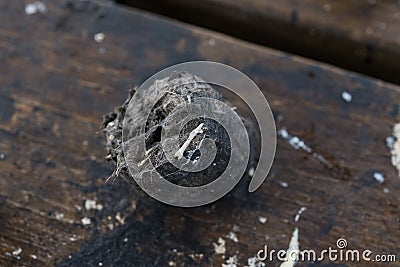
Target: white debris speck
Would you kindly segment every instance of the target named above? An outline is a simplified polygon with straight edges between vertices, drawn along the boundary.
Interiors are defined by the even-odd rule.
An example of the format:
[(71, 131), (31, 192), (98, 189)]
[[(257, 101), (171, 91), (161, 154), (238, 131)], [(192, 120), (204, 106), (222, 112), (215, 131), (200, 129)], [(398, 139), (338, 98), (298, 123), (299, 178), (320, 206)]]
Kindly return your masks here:
[(299, 137), (290, 135), (286, 129), (284, 128), (283, 128), (277, 132), (278, 136), (279, 136), (285, 139), (292, 147), (296, 149), (296, 150), (301, 149), (312, 155), (315, 158), (325, 165), (332, 168), (332, 164), (331, 164), (321, 155), (317, 153), (312, 151), (311, 147), (310, 147), (302, 140)]
[(253, 167), (251, 167), (248, 172), (248, 174), (251, 178), (254, 174), (254, 170), (255, 171)]
[(307, 208), (305, 207), (301, 207), (297, 213), (294, 220), (296, 222), (298, 222), (302, 213), (305, 211), (306, 211)]
[(81, 223), (84, 225), (90, 225), (91, 223), (91, 219), (87, 217), (85, 217), (81, 219)]
[(386, 145), (389, 149), (393, 149), (394, 144), (396, 140), (393, 136), (390, 136), (386, 138)]
[(397, 169), (399, 177), (400, 177), (400, 123), (396, 123), (393, 129), (393, 142), (390, 148), (391, 150), (391, 162), (393, 166)]
[(64, 218), (64, 214), (63, 213), (55, 212), (55, 218), (58, 220), (62, 220)]
[(95, 200), (86, 199), (84, 205), (86, 210), (99, 210), (99, 211), (103, 209), (103, 206), (101, 204), (97, 204)]
[(0, 160), (5, 158), (5, 154), (1, 153), (0, 154)]
[(41, 13), (43, 14), (47, 12), (47, 8), (46, 8), (45, 4), (39, 1), (36, 1), (36, 2), (28, 4), (25, 7), (25, 13), (28, 15), (32, 15), (37, 13)]
[(169, 261), (168, 264), (168, 266), (175, 267), (176, 265), (177, 264), (173, 261)]
[(287, 188), (288, 187), (288, 183), (287, 182), (279, 181), (278, 181), (281, 186), (285, 188)]
[(222, 238), (220, 236), (217, 243), (219, 244), (213, 243), (215, 253), (220, 254), (224, 254), (226, 252), (226, 248), (225, 245), (226, 241)]
[(389, 194), (389, 189), (387, 188), (383, 188), (383, 192), (387, 194), (388, 192)]
[(119, 212), (118, 212), (115, 217), (115, 218), (122, 226), (125, 222), (125, 219), (123, 218)]
[(104, 263), (100, 262), (99, 261), (98, 266), (103, 266), (103, 264)]
[(347, 102), (348, 102), (348, 103), (352, 101), (352, 96), (349, 92), (345, 91), (343, 91), (342, 94), (342, 99)]
[(200, 123), (190, 134), (188, 138), (178, 151), (176, 152), (174, 156), (179, 159), (181, 159), (182, 158), (185, 151), (189, 145), (192, 140), (194, 139), (197, 134), (203, 133), (203, 129), (202, 128), (204, 124), (205, 123)]
[(374, 172), (373, 176), (379, 183), (383, 183), (385, 179), (382, 173), (378, 172)]
[(261, 260), (257, 257), (250, 257), (252, 258), (248, 258), (247, 263), (248, 264), (244, 266), (246, 267), (266, 267), (266, 264), (264, 262), (260, 261)]
[(101, 43), (103, 42), (105, 38), (105, 34), (100, 32), (101, 33), (97, 33), (94, 35), (94, 39), (97, 43)]
[(313, 152), (312, 151), (310, 147), (305, 144), (305, 142), (298, 137), (296, 136), (292, 136), (288, 133), (286, 129), (282, 129), (278, 131), (278, 135), (287, 140), (290, 145), (297, 150), (300, 149), (304, 150), (309, 153)]
[(222, 267), (237, 267), (238, 265), (238, 260), (236, 255), (233, 256), (228, 258), (225, 263), (222, 264)]
[(286, 252), (286, 260), (282, 263), (281, 263), (280, 267), (292, 267), (296, 264), (297, 260), (297, 257), (299, 253), (299, 249), (298, 232), (298, 228), (295, 228), (295, 229), (293, 232), (291, 240), (288, 248)]
[(211, 38), (212, 39), (209, 39), (208, 43), (210, 46), (214, 46), (216, 42), (215, 41), (215, 40)]
[(124, 240), (123, 240), (125, 243), (128, 242), (128, 238), (124, 238)]
[(285, 139), (289, 137), (289, 135), (286, 129), (282, 129), (278, 131), (278, 135), (279, 135)]
[(75, 241), (77, 240), (76, 236), (74, 233), (71, 238), (70, 236), (70, 241), (74, 242)]
[(13, 257), (14, 256), (17, 256), (21, 254), (22, 250), (21, 248), (18, 248), (12, 252)]
[(226, 237), (231, 240), (235, 242), (236, 243), (240, 242), (239, 241), (237, 236), (235, 232), (231, 231), (231, 233), (230, 231)]
[(33, 259), (37, 259), (37, 256), (33, 254), (29, 256)]
[(189, 258), (190, 257), (194, 260), (196, 260), (196, 258), (201, 259), (204, 257), (204, 254), (200, 253), (196, 253), (194, 254), (189, 254)]
[(258, 218), (260, 223), (263, 224), (265, 224), (267, 222), (267, 218), (265, 217), (259, 216), (259, 218)]

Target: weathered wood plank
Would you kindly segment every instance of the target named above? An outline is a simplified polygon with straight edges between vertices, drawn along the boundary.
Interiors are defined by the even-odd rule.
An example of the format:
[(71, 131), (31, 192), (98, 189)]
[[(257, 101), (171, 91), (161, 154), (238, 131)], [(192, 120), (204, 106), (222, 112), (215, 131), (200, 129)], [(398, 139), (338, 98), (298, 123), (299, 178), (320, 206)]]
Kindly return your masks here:
[[(219, 266), (230, 256), (237, 255), (241, 266), (266, 244), (276, 249), (286, 249), (294, 227), (299, 226), (301, 248), (321, 250), (334, 245), (338, 237), (346, 237), (351, 248), (370, 249), (377, 253), (397, 253), (399, 237), (399, 177), (391, 164), (385, 138), (390, 135), (394, 124), (399, 121), (400, 92), (398, 87), (324, 65), (235, 40), (218, 34), (163, 19), (133, 10), (81, 1), (46, 1), (47, 13), (25, 16), (23, 2), (0, 0), (0, 23), (0, 74), (0, 150), (5, 156), (0, 162), (0, 263), (6, 266), (40, 266), (58, 264), (69, 266), (98, 266), (100, 261), (105, 266), (167, 266), (171, 261), (178, 266)], [(276, 157), (269, 179), (255, 194), (249, 194), (237, 190), (212, 205), (193, 209), (182, 209), (166, 206), (147, 197), (139, 197), (123, 182), (103, 183), (112, 170), (104, 161), (105, 152), (101, 134), (97, 134), (103, 114), (111, 110), (125, 99), (129, 88), (165, 66), (194, 59), (203, 59), (227, 63), (244, 71), (260, 86), (278, 117), (277, 129), (285, 127), (291, 134), (299, 136), (316, 152), (326, 158), (333, 167), (328, 167), (313, 156), (292, 147), (283, 139), (279, 139)], [(214, 251), (213, 245), (221, 237), (226, 240), (225, 259)], [(85, 199), (95, 200), (103, 209), (86, 210)], [(386, 178), (383, 184), (376, 182), (372, 176), (374, 169), (382, 172)], [(352, 103), (345, 103), (341, 97), (343, 89), (354, 95)], [(296, 224), (293, 218), (302, 205), (308, 208)], [(100, 31), (106, 35), (102, 43), (95, 42), (93, 36)], [(225, 236), (232, 231), (236, 232), (239, 242), (234, 242)], [(269, 218), (265, 225), (259, 222), (259, 216)], [(91, 219), (91, 224), (83, 225), (81, 218)], [(241, 189), (246, 187), (249, 179), (244, 179)], [(282, 187), (280, 182), (287, 182), (289, 187)]]
[(321, 61), (400, 84), (399, 72), (400, 44), (399, 36), (400, 18), (400, 4), (396, 1), (385, 0), (379, 1), (358, 0), (344, 1), (292, 0), (274, 1), (252, 0), (240, 0), (236, 1), (224, 0), (191, 1), (177, 0), (157, 0), (153, 1), (139, 0), (117, 0), (115, 1), (148, 10), (200, 26), (222, 32), (249, 41)]

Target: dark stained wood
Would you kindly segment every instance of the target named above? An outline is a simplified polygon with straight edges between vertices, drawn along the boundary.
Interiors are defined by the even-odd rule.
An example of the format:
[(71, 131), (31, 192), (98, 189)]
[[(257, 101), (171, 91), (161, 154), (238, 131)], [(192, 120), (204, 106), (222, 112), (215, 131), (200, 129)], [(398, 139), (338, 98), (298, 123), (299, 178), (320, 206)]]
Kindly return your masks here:
[(361, 0), (322, 1), (316, 0), (290, 0), (274, 1), (252, 0), (214, 0), (196, 1), (174, 0), (115, 0), (118, 2), (145, 9), (207, 28), (223, 32), (242, 39), (325, 62), (393, 82), (400, 83), (400, 67), (398, 63), (400, 58), (400, 6), (398, 1), (386, 0), (375, 1)]
[[(369, 249), (377, 253), (396, 253), (399, 260), (400, 220), (399, 206), (400, 180), (391, 162), (385, 140), (400, 117), (399, 111), (400, 93), (399, 87), (311, 61), (243, 42), (205, 30), (164, 19), (132, 9), (80, 1), (45, 1), (48, 10), (46, 14), (25, 15), (23, 1), (0, 0), (0, 150), (5, 156), (0, 162), (0, 265), (9, 266), (98, 266), (100, 261), (105, 266), (167, 266), (170, 261), (179, 266), (220, 266), (226, 260), (214, 252), (213, 244), (221, 237), (226, 240), (226, 257), (237, 255), (241, 266), (266, 244), (274, 249), (286, 249), (294, 228), (299, 227), (301, 248), (319, 250), (334, 247), (338, 238), (346, 237), (352, 249)], [(335, 168), (329, 168), (307, 153), (293, 148), (279, 137), (275, 161), (268, 179), (255, 194), (245, 193), (249, 179), (244, 179), (238, 189), (211, 205), (191, 209), (171, 208), (145, 196), (138, 196), (134, 188), (119, 180), (104, 183), (113, 168), (105, 163), (105, 150), (102, 135), (98, 133), (102, 116), (124, 101), (130, 88), (164, 67), (180, 62), (200, 59), (227, 63), (247, 73), (262, 89), (277, 117), (277, 129), (285, 127), (291, 134), (299, 136), (316, 152), (324, 156)], [(94, 199), (103, 206), (103, 210), (85, 210), (84, 199)], [(380, 185), (371, 175), (376, 170), (382, 172), (387, 179)], [(352, 103), (345, 103), (340, 96), (344, 89), (353, 95)], [(293, 219), (301, 206), (308, 208), (296, 224)], [(93, 35), (99, 32), (106, 34), (102, 44), (94, 42)], [(236, 244), (225, 236), (231, 231), (236, 231), (239, 240)], [(84, 217), (91, 218), (91, 225), (81, 225)], [(269, 219), (264, 225), (259, 222), (259, 215)], [(366, 266), (362, 261), (347, 266)], [(19, 248), (23, 249), (19, 255), (11, 255)], [(287, 188), (280, 186), (281, 181), (289, 183)], [(313, 266), (329, 266), (323, 263)]]

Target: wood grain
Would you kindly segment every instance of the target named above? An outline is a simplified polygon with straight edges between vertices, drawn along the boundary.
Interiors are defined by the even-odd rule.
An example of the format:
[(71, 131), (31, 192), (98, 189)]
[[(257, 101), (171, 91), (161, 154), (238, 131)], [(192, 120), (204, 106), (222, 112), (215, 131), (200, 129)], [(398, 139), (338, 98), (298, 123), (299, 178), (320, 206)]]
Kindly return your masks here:
[[(294, 227), (300, 227), (300, 248), (322, 250), (335, 245), (337, 238), (345, 237), (352, 249), (369, 249), (377, 253), (396, 253), (399, 259), (400, 220), (399, 207), (400, 180), (390, 161), (390, 154), (384, 142), (399, 118), (400, 91), (399, 87), (315, 62), (246, 43), (215, 33), (161, 18), (133, 9), (82, 1), (43, 1), (48, 9), (45, 14), (25, 15), (23, 1), (0, 1), (0, 150), (5, 156), (0, 162), (0, 266), (99, 266), (99, 261), (105, 266), (167, 266), (174, 263), (178, 266), (220, 266), (228, 257), (237, 255), (241, 267), (266, 244), (275, 249), (286, 249)], [(106, 163), (103, 136), (98, 133), (103, 115), (122, 103), (131, 87), (139, 84), (152, 74), (169, 65), (190, 60), (211, 60), (229, 64), (249, 75), (261, 88), (277, 117), (277, 129), (284, 128), (303, 139), (311, 148), (329, 161), (330, 167), (303, 151), (295, 149), (279, 137), (275, 161), (267, 181), (256, 193), (245, 193), (249, 181), (248, 176), (232, 193), (211, 205), (190, 209), (174, 208), (135, 194), (135, 190), (120, 180), (104, 183), (113, 168)], [(298, 266), (365, 266), (363, 263), (321, 263), (299, 263)], [(214, 245), (220, 236), (226, 240), (225, 259), (214, 251)], [(104, 206), (101, 210), (87, 210), (84, 205), (86, 198)], [(385, 175), (385, 182), (381, 185), (371, 176), (376, 169)], [(352, 103), (345, 103), (340, 95), (345, 89), (353, 95)], [(297, 224), (293, 219), (299, 208), (308, 207)], [(94, 41), (93, 36), (100, 31), (106, 35), (102, 44)], [(234, 242), (225, 236), (232, 231), (236, 231), (239, 242)], [(92, 222), (83, 226), (81, 219), (87, 217)], [(259, 222), (260, 215), (269, 219), (265, 224)], [(19, 255), (12, 255), (19, 248), (23, 249)], [(287, 182), (289, 187), (282, 187), (280, 182)]]
[(188, 1), (182, 0), (116, 0), (117, 2), (148, 10), (200, 26), (221, 32), (255, 43), (314, 59), (396, 83), (400, 83), (399, 73), (400, 43), (399, 35), (400, 19), (400, 6), (397, 1), (385, 0), (376, 1), (358, 0), (321, 1), (317, 0), (286, 0), (278, 1), (256, 0), (239, 0), (235, 1), (225, 0)]

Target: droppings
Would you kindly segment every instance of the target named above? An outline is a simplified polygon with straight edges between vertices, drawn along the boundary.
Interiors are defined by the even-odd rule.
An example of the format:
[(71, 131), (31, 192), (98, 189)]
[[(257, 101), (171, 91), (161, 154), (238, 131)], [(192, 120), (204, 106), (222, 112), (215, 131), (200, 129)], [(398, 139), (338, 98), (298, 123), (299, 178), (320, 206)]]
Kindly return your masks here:
[(390, 136), (386, 138), (386, 145), (389, 149), (393, 149), (394, 145), (394, 144), (396, 140), (393, 136)]
[(235, 232), (231, 231), (231, 233), (230, 231), (226, 237), (227, 238), (235, 242), (236, 243), (240, 242), (239, 241), (237, 236)]
[(305, 142), (298, 137), (296, 136), (292, 136), (288, 133), (286, 129), (282, 128), (284, 129), (282, 129), (278, 131), (278, 135), (282, 137), (286, 140), (287, 140), (290, 145), (297, 150), (300, 149), (304, 150), (309, 153), (311, 153), (311, 148), (305, 144)]
[(25, 13), (28, 15), (32, 15), (37, 13), (41, 13), (43, 14), (47, 12), (47, 8), (46, 8), (45, 4), (39, 1), (36, 1), (36, 2), (28, 4), (25, 7)]
[(19, 256), (21, 254), (22, 250), (21, 248), (18, 248), (12, 252), (12, 255), (15, 256)]
[[(400, 123), (396, 123), (393, 129), (393, 136), (391, 137), (386, 138), (386, 142), (388, 146), (391, 151), (391, 162), (393, 166), (397, 169), (399, 177), (400, 179)], [(389, 142), (388, 143), (388, 138), (389, 138)]]
[(90, 225), (91, 223), (91, 219), (87, 217), (85, 217), (81, 219), (81, 223), (84, 225)]
[(100, 32), (101, 33), (97, 33), (94, 35), (94, 39), (97, 43), (101, 43), (103, 42), (105, 38), (105, 34)]
[(294, 220), (296, 222), (298, 222), (302, 213), (305, 211), (306, 211), (307, 208), (305, 207), (301, 207), (297, 213)]
[(103, 209), (103, 205), (99, 204), (96, 203), (96, 200), (94, 200), (86, 199), (84, 205), (86, 210), (96, 210), (101, 211)]
[(330, 168), (332, 167), (332, 164), (321, 155), (316, 152), (312, 152), (314, 151), (302, 140), (299, 137), (290, 135), (286, 129), (284, 128), (283, 128), (277, 132), (278, 136), (279, 136), (286, 140), (294, 149), (298, 150), (300, 149), (310, 154), (319, 161), (325, 165)]
[(349, 102), (348, 103), (352, 101), (352, 96), (349, 92), (345, 91), (343, 91), (342, 94), (342, 98), (345, 102)]
[(55, 212), (55, 218), (58, 220), (62, 220), (64, 218), (64, 214), (63, 213)]
[(279, 181), (278, 181), (281, 187), (282, 185), (283, 188), (287, 188), (289, 186), (287, 182)]
[(122, 215), (118, 212), (115, 217), (115, 218), (121, 225), (125, 224), (125, 219), (121, 216)]
[(295, 228), (295, 230), (293, 232), (291, 240), (289, 244), (289, 246), (286, 252), (286, 260), (282, 263), (281, 263), (280, 267), (292, 267), (296, 264), (297, 260), (296, 260), (299, 253), (299, 249), (298, 232), (298, 228)]
[(222, 238), (220, 236), (217, 243), (219, 244), (213, 243), (214, 247), (214, 249), (215, 253), (220, 254), (224, 254), (226, 251), (226, 246), (225, 248), (226, 241)]
[(233, 256), (228, 258), (225, 263), (222, 264), (222, 267), (237, 267), (238, 265), (238, 260), (236, 255)]
[(257, 257), (250, 257), (252, 258), (248, 258), (247, 263), (248, 264), (244, 266), (246, 267), (266, 267), (266, 264), (258, 259)]
[(387, 194), (389, 193), (389, 189), (387, 188), (383, 188), (383, 192)]
[(382, 173), (378, 172), (374, 172), (373, 176), (375, 179), (376, 180), (380, 183), (383, 183), (385, 179)]
[(263, 224), (265, 224), (267, 222), (267, 218), (265, 217), (259, 216), (259, 218), (258, 218), (260, 223)]
[(255, 171), (253, 167), (249, 169), (248, 174), (251, 178), (253, 176)]

